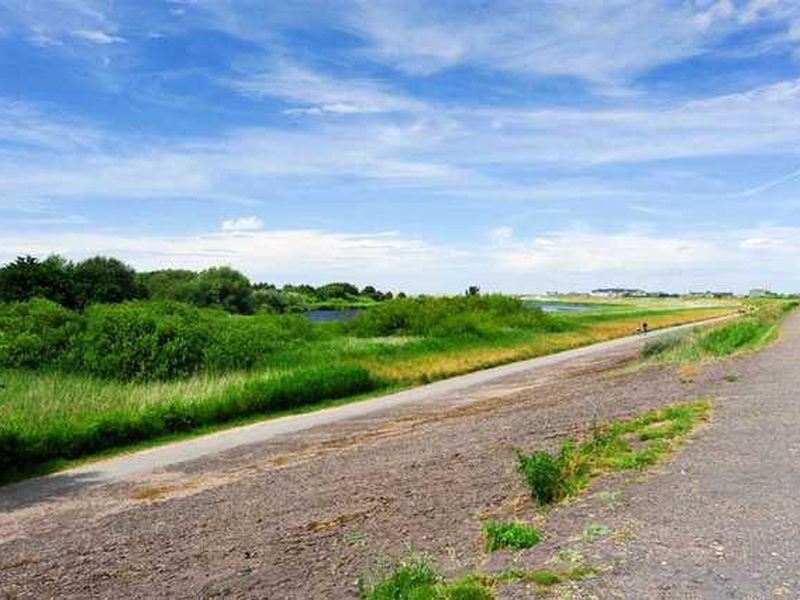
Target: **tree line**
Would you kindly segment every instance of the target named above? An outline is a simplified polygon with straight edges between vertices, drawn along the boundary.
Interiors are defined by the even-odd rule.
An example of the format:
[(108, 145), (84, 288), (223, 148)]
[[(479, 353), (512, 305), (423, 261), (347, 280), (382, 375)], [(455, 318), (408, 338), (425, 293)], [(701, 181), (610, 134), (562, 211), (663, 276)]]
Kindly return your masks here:
[(57, 255), (52, 255), (43, 260), (30, 256), (22, 256), (0, 268), (0, 302), (19, 302), (39, 297), (48, 299), (73, 310), (82, 310), (90, 304), (117, 303), (135, 299), (176, 300), (200, 307), (219, 308), (236, 314), (250, 314), (262, 310), (279, 313), (297, 312), (325, 306), (332, 307), (383, 301), (394, 297), (392, 292), (381, 292), (371, 285), (360, 289), (351, 283), (335, 282), (316, 287), (309, 285), (286, 285), (281, 288), (267, 283), (253, 283), (241, 272), (226, 266), (212, 267), (198, 272), (180, 269), (166, 269), (139, 273), (128, 265), (113, 257), (95, 256), (76, 263)]

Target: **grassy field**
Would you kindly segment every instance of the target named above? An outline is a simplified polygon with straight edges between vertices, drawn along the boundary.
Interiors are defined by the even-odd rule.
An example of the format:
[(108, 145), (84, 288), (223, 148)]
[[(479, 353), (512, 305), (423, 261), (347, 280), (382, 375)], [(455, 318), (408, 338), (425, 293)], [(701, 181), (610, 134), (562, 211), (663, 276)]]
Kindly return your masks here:
[[(197, 373), (148, 381), (140, 362), (162, 360), (162, 355), (146, 345), (143, 350), (129, 339), (101, 335), (108, 311), (95, 311), (105, 320), (84, 326), (75, 341), (66, 343), (62, 335), (55, 337), (60, 353), (42, 350), (25, 337), (23, 348), (28, 358), (32, 347), (51, 362), (39, 368), (7, 368), (0, 370), (0, 474), (5, 478), (62, 459), (71, 459), (256, 415), (264, 416), (295, 409), (306, 409), (318, 402), (358, 397), (406, 387), (517, 360), (529, 358), (631, 334), (644, 319), (654, 329), (721, 316), (735, 311), (737, 307), (689, 303), (627, 302), (571, 314), (548, 315), (522, 308), (515, 301), (491, 298), (482, 300), (444, 299), (388, 302), (349, 323), (304, 324), (297, 321), (300, 317), (210, 317), (214, 336), (197, 338), (213, 347), (198, 345), (206, 357), (196, 363), (185, 360), (186, 344), (167, 346), (182, 359), (162, 369), (167, 374), (175, 363), (182, 369), (195, 365)], [(260, 357), (246, 362), (248, 369), (223, 369), (219, 365), (237, 365), (242, 345)], [(170, 312), (167, 330), (189, 331), (188, 338), (194, 340), (200, 334), (177, 323)], [(123, 379), (100, 375), (116, 369), (131, 376)], [(269, 338), (269, 343), (241, 336), (243, 331)], [(128, 319), (141, 307), (123, 308), (119, 311)], [(128, 328), (132, 337), (142, 328)], [(90, 345), (102, 343), (100, 353)], [(185, 321), (193, 324), (194, 312)], [(225, 334), (229, 322), (235, 327)], [(113, 325), (121, 326), (116, 314)]]

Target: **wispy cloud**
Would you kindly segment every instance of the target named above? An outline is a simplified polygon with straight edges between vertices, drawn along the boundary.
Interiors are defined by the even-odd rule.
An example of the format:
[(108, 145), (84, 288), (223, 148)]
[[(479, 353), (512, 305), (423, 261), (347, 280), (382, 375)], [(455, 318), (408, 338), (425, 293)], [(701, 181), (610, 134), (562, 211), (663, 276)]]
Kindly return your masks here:
[(659, 65), (706, 53), (715, 42), (750, 20), (788, 16), (785, 2), (750, 4), (738, 11), (731, 1), (671, 3), (651, 0), (584, 3), (552, 2), (517, 2), (510, 0), (464, 7), (460, 10), (442, 10), (440, 5), (418, 1), (359, 2), (356, 9), (348, 12), (348, 21), (352, 29), (370, 40), (375, 57), (412, 73), (430, 73), (464, 63), (528, 74), (573, 76), (597, 83), (620, 81)]
[(393, 92), (384, 83), (366, 79), (353, 79), (329, 77), (303, 67), (282, 63), (272, 68), (251, 73), (232, 83), (233, 88), (251, 97), (269, 97), (278, 98), (300, 106), (287, 111), (296, 114), (320, 114), (331, 113), (338, 114), (379, 113), (420, 110), (424, 106), (422, 102)]
[(100, 130), (85, 122), (58, 116), (47, 112), (41, 107), (33, 104), (0, 97), (0, 149), (8, 145), (12, 145), (43, 150), (70, 151), (96, 148), (102, 142), (104, 135)]
[(101, 30), (77, 30), (72, 32), (72, 35), (81, 39), (95, 44), (106, 45), (120, 43), (125, 43), (126, 39), (120, 36), (111, 34)]

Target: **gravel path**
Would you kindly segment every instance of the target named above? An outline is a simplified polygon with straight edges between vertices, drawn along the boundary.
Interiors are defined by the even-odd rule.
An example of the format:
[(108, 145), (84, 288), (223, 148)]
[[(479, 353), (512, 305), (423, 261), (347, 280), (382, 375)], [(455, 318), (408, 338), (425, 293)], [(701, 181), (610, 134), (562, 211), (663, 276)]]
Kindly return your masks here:
[(613, 528), (627, 527), (637, 533), (624, 543), (609, 539), (597, 544), (596, 560), (615, 566), (611, 572), (581, 587), (601, 598), (733, 598), (739, 599), (800, 598), (800, 423), (800, 314), (785, 321), (781, 338), (775, 345), (750, 358), (734, 361), (738, 379), (717, 398), (711, 427), (660, 473), (625, 489), (614, 516), (607, 523)]
[[(638, 345), (625, 345), (539, 370), (519, 372), (480, 386), (454, 391), (431, 402), (414, 402), (246, 446), (112, 482), (85, 481), (77, 475), (55, 494), (0, 494), (0, 597), (100, 597), (104, 598), (221, 597), (296, 599), (356, 597), (356, 581), (382, 557), (393, 560), (412, 548), (430, 553), (445, 574), (541, 565), (565, 547), (579, 550), (591, 564), (611, 567), (603, 576), (574, 585), (574, 597), (673, 598), (768, 598), (774, 592), (797, 598), (797, 517), (800, 500), (793, 495), (799, 410), (793, 403), (800, 377), (792, 367), (800, 345), (800, 317), (787, 319), (784, 338), (766, 352), (729, 364), (715, 364), (690, 375), (670, 368), (624, 369), (638, 351)], [(563, 435), (583, 432), (594, 419), (609, 419), (701, 396), (717, 397), (713, 424), (665, 466), (644, 479), (615, 477), (600, 479), (582, 500), (557, 509), (543, 521), (547, 542), (517, 554), (482, 552), (481, 517), (539, 519), (514, 468), (514, 449), (553, 447)], [(586, 526), (600, 520), (612, 532), (595, 542), (580, 536)], [(514, 584), (498, 590), (501, 598), (529, 598), (535, 590)]]

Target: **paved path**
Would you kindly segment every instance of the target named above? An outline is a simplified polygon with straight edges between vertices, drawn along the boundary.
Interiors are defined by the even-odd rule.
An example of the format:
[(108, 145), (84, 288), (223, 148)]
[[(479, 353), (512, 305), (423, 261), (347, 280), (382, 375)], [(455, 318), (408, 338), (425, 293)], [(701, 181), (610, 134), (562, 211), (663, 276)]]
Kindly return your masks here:
[(800, 314), (794, 314), (783, 323), (781, 340), (760, 353), (733, 362), (739, 380), (724, 389), (729, 392), (716, 399), (711, 427), (680, 453), (666, 470), (623, 492), (626, 499), (618, 508), (618, 527), (632, 526), (637, 532), (628, 543), (600, 543), (599, 559), (616, 565), (613, 570), (585, 587), (602, 598), (635, 598), (662, 599), (725, 598), (755, 600), (771, 598), (800, 598)]
[[(63, 471), (56, 475), (12, 486), (5, 493), (24, 493), (30, 490), (46, 490), (48, 496), (57, 493), (60, 485), (67, 489), (79, 481), (83, 484), (106, 482), (155, 470), (212, 455), (241, 446), (262, 442), (317, 427), (357, 418), (411, 403), (434, 403), (449, 395), (470, 391), (523, 374), (542, 372), (555, 366), (606, 355), (611, 352), (640, 347), (644, 338), (640, 336), (630, 336), (545, 356), (466, 374), (401, 392), (314, 412), (269, 420), (129, 454)], [(654, 337), (697, 326), (698, 322), (651, 332), (647, 336)], [(709, 323), (730, 318), (723, 317), (704, 322)], [(5, 492), (0, 488), (0, 500)]]

